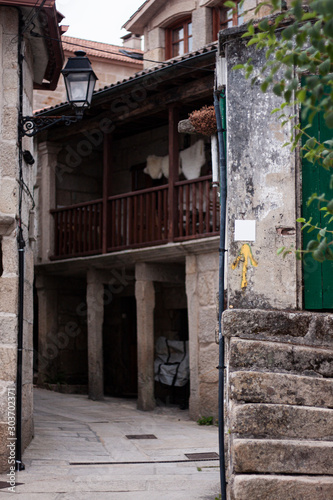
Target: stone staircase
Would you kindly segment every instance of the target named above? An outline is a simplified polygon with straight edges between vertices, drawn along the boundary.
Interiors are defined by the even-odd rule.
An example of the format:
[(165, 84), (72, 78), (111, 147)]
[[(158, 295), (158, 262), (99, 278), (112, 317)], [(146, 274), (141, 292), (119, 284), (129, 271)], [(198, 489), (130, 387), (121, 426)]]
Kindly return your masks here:
[(227, 387), (226, 392), (226, 431), (228, 474), (227, 473), (229, 500), (333, 500), (333, 315), (322, 313), (294, 312), (255, 310), (229, 310), (223, 314), (223, 331), (226, 342)]

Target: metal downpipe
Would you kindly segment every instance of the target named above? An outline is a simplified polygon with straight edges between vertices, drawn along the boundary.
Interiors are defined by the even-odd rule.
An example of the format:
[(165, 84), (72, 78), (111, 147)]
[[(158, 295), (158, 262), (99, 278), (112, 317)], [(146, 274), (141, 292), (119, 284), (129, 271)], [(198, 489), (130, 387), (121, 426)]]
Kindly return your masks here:
[(214, 92), (214, 105), (216, 117), (219, 152), (220, 182), (220, 232), (219, 255), (219, 347), (219, 388), (218, 392), (219, 396), (219, 444), (220, 466), (221, 499), (226, 500), (226, 484), (225, 461), (224, 423), (224, 386), (225, 380), (224, 367), (224, 353), (225, 349), (224, 342), (224, 338), (222, 334), (222, 327), (221, 320), (224, 307), (224, 289), (225, 257), (226, 211), (226, 196), (227, 192), (226, 179), (226, 155), (224, 134), (225, 130), (222, 126), (222, 119), (219, 98), (220, 94), (224, 100), (224, 89), (223, 91)]

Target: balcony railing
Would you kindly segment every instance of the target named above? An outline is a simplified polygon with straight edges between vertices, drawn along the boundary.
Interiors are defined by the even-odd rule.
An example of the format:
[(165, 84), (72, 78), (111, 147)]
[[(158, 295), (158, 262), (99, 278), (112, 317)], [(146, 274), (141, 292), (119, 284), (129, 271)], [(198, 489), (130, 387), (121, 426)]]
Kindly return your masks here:
[[(125, 249), (164, 244), (170, 241), (169, 226), (168, 193), (168, 185), (161, 186), (109, 197), (107, 201), (107, 210), (103, 210), (103, 199), (52, 210), (55, 221), (55, 247), (54, 258), (68, 258), (103, 253), (103, 217), (107, 217), (108, 229), (105, 233), (106, 243), (107, 252), (117, 251)], [(176, 224), (172, 241), (180, 241), (217, 235), (219, 234), (219, 206), (217, 190), (211, 188), (211, 175), (188, 181), (180, 181), (175, 183), (175, 194), (177, 202)]]

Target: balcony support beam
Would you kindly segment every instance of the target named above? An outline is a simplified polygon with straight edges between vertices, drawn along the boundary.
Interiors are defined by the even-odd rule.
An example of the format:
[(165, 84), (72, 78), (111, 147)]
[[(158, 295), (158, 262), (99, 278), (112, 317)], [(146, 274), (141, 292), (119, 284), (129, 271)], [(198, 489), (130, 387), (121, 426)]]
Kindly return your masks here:
[(111, 193), (111, 184), (112, 162), (112, 135), (104, 133), (104, 137), (103, 158), (103, 213), (102, 246), (102, 252), (105, 254), (108, 250), (108, 238), (109, 216), (108, 201), (108, 197)]
[(179, 113), (179, 109), (177, 105), (170, 105), (168, 110), (169, 114), (169, 192), (168, 190), (169, 218), (168, 239), (171, 243), (177, 235), (177, 200), (175, 186), (175, 182), (177, 182), (179, 178), (179, 136), (178, 131)]

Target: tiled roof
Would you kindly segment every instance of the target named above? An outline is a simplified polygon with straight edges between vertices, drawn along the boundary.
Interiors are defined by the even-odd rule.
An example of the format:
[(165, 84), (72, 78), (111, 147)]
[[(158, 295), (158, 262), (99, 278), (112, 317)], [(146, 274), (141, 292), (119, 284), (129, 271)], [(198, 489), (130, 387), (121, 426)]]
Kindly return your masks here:
[[(158, 63), (158, 65), (147, 68), (136, 73), (134, 75), (100, 89), (94, 92), (94, 96), (115, 88), (122, 85), (138, 79), (147, 75), (152, 74), (160, 70), (170, 68), (179, 64), (184, 61), (190, 61), (195, 58), (203, 55), (208, 53), (212, 53), (216, 52), (217, 48), (217, 42), (213, 42), (195, 51), (174, 58), (164, 62)], [(67, 103), (62, 103), (55, 106), (43, 109), (38, 111), (38, 113), (45, 113), (66, 105)]]
[(135, 64), (139, 67), (142, 66), (142, 61), (129, 58), (119, 52), (120, 49), (125, 49), (129, 52), (142, 53), (144, 52), (125, 47), (98, 42), (81, 39), (67, 36), (62, 36), (62, 42), (64, 51), (73, 52), (80, 50), (84, 50), (88, 56), (94, 56), (102, 58)]

